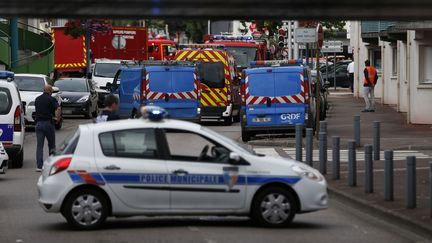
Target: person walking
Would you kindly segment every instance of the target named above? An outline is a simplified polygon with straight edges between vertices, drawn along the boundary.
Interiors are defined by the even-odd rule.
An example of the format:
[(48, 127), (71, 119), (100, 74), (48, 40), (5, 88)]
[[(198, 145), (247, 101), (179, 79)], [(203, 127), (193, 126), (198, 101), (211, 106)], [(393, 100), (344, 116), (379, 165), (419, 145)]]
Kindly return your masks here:
[(48, 142), (49, 154), (53, 154), (55, 151), (55, 123), (60, 121), (60, 112), (59, 105), (56, 99), (52, 97), (53, 89), (51, 85), (44, 86), (44, 91), (42, 95), (38, 96), (35, 100), (35, 117), (36, 125), (35, 129), (36, 133), (37, 141), (36, 157), (37, 165), (36, 171), (41, 173), (43, 165), (43, 150), (45, 138), (46, 138)]
[(349, 78), (350, 86), (352, 94), (354, 90), (354, 69), (355, 71), (354, 62), (353, 60), (347, 67), (347, 71)]
[(117, 120), (121, 118), (116, 114), (115, 113), (117, 110), (119, 101), (117, 96), (110, 94), (106, 96), (104, 101), (105, 109), (98, 115), (96, 119), (96, 123), (100, 123), (110, 121)]
[(377, 82), (378, 78), (377, 72), (375, 68), (374, 67), (370, 65), (370, 61), (366, 59), (365, 63), (364, 76), (364, 91), (365, 109), (361, 112), (375, 112), (375, 111), (374, 88)]

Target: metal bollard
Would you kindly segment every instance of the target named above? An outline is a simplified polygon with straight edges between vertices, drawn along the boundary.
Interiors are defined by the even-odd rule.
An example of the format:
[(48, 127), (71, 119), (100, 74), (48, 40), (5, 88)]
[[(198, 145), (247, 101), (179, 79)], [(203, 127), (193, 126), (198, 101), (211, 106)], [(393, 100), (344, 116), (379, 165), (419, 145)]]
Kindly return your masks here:
[(360, 146), (361, 143), (360, 138), (360, 115), (355, 115), (354, 118), (354, 138), (356, 145), (356, 146)]
[(303, 134), (302, 129), (303, 131), (303, 124), (296, 124), (295, 128), (296, 144), (296, 160), (298, 161), (302, 161), (302, 142)]
[(311, 166), (313, 166), (313, 128), (306, 128), (306, 163)]
[(391, 150), (386, 150), (384, 153), (385, 160), (384, 179), (384, 193), (385, 201), (393, 201), (394, 199), (393, 180), (393, 176), (394, 172), (393, 169), (394, 168), (393, 161), (393, 151)]
[(371, 145), (365, 145), (364, 150), (365, 148), (365, 189), (364, 187), (365, 193), (373, 193), (373, 159), (372, 161), (373, 146)]
[(319, 169), (320, 173), (325, 174), (327, 173), (327, 133), (321, 132), (319, 134)]
[(406, 208), (411, 209), (415, 208), (416, 206), (416, 157), (414, 156), (408, 156), (407, 159), (407, 164), (406, 185)]
[(323, 132), (327, 133), (327, 121), (323, 120), (325, 121), (320, 121), (320, 131), (318, 132)]
[(356, 186), (357, 184), (357, 179), (356, 152), (356, 142), (353, 140), (349, 140), (351, 141), (348, 141), (348, 183), (349, 186)]
[(374, 121), (373, 124), (373, 146), (374, 160), (380, 160), (380, 122), (378, 121)]
[(333, 160), (332, 167), (332, 179), (335, 180), (339, 180), (340, 178), (340, 137), (338, 136), (333, 136), (332, 139), (332, 145), (333, 143), (332, 150), (332, 162)]
[(430, 194), (430, 216), (432, 219), (432, 162), (429, 162), (430, 167), (429, 176)]

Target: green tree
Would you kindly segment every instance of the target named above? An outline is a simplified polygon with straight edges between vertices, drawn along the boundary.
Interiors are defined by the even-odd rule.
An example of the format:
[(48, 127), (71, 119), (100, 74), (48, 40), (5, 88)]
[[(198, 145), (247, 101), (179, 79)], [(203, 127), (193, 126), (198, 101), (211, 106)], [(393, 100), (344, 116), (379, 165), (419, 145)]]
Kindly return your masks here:
[(204, 37), (207, 32), (207, 24), (208, 24), (206, 20), (187, 20), (189, 21), (185, 21), (185, 32), (187, 36), (192, 42), (197, 43), (203, 43), (204, 41)]

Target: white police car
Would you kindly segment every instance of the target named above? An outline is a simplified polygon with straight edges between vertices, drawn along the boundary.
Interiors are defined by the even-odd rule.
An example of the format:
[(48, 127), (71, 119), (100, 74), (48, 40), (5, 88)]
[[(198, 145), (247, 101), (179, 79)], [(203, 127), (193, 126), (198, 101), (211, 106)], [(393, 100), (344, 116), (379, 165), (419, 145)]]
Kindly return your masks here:
[(13, 81), (14, 73), (6, 71), (0, 71), (0, 139), (9, 157), (12, 161), (12, 167), (17, 168), (21, 168), (23, 165), (24, 148), (23, 147), (25, 131), (24, 126), (24, 114), (20, 96), (17, 86)]
[(46, 212), (60, 212), (70, 224), (82, 229), (92, 229), (101, 225), (108, 216), (161, 215), (249, 215), (261, 225), (268, 226), (286, 226), (293, 220), (295, 214), (309, 212), (327, 208), (328, 199), (325, 179), (318, 171), (302, 163), (286, 158), (261, 156), (214, 131), (193, 123), (161, 118), (166, 114), (164, 110), (152, 107), (147, 109), (148, 119), (121, 120), (104, 123), (81, 125), (70, 139), (65, 142), (56, 155), (47, 159), (44, 164), (44, 170), (38, 182), (39, 203)]

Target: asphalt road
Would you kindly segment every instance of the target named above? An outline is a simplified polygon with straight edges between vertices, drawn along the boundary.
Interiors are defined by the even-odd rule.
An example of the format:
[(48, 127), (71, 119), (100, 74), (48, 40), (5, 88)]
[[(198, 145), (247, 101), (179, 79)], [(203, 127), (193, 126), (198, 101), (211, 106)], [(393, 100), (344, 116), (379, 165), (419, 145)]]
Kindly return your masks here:
[[(282, 229), (270, 229), (256, 227), (248, 218), (220, 217), (139, 217), (115, 219), (110, 219), (102, 230), (90, 232), (77, 231), (70, 229), (61, 215), (46, 213), (38, 206), (36, 184), (39, 174), (35, 170), (35, 150), (36, 144), (34, 131), (28, 131), (25, 140), (25, 157), (24, 168), (9, 170), (7, 174), (0, 176), (0, 243), (27, 242), (60, 242), (64, 243), (71, 242), (119, 243), (134, 242), (203, 242), (207, 243), (226, 242), (245, 242), (249, 243), (260, 242), (362, 242), (427, 242), (427, 241), (397, 226), (361, 212), (350, 206), (331, 198), (329, 210), (296, 216), (293, 224), (290, 228)], [(77, 124), (88, 122), (88, 120), (76, 119), (67, 119), (64, 124), (64, 128), (57, 133), (57, 145), (76, 128)], [(210, 128), (234, 139), (239, 139), (240, 135), (238, 124), (228, 127), (218, 126), (207, 124)]]

